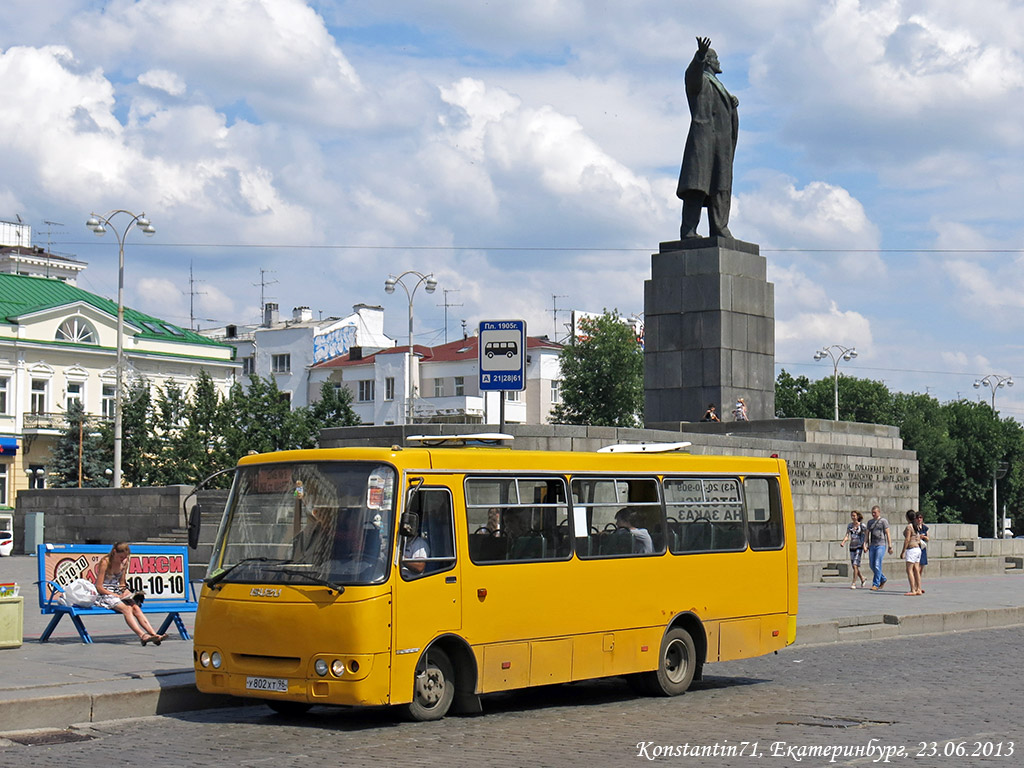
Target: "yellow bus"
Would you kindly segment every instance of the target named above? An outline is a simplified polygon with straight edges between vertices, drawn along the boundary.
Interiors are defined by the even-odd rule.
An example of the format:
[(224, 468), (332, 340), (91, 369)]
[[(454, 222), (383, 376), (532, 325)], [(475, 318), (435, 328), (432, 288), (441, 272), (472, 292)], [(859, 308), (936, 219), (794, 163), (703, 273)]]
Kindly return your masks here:
[(195, 677), (200, 691), (261, 699), (277, 712), (299, 714), (313, 705), (402, 705), (413, 720), (434, 720), (452, 712), (481, 712), (480, 694), (621, 675), (637, 690), (656, 695), (681, 695), (707, 663), (757, 656), (782, 648), (796, 640), (797, 586), (794, 516), (784, 460), (641, 451), (553, 452), (428, 445), (319, 449), (247, 456), (239, 462), (199, 601), (194, 638)]

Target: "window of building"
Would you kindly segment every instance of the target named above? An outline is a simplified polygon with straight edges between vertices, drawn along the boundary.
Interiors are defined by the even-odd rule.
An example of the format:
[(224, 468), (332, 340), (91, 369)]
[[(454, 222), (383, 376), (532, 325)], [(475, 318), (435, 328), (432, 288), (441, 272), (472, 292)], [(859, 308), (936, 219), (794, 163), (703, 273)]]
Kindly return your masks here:
[(385, 377), (385, 400), (392, 401), (395, 399), (395, 381), (394, 377)]
[(242, 374), (246, 376), (252, 376), (255, 372), (255, 356), (246, 356), (241, 359), (242, 367)]
[(521, 392), (517, 390), (512, 390), (505, 393), (507, 402), (521, 402)]
[(116, 389), (114, 384), (102, 384), (101, 408), (101, 412), (104, 418), (113, 419), (115, 415), (116, 405)]
[(454, 392), (455, 396), (465, 396), (465, 377), (461, 376), (455, 376), (454, 379)]
[(358, 385), (358, 402), (372, 402), (375, 398), (375, 381), (371, 379), (367, 380), (359, 380)]
[(8, 399), (9, 377), (0, 377), (0, 415), (4, 415), (8, 413), (8, 408), (7, 403)]
[(69, 413), (71, 411), (73, 403), (77, 403), (79, 406), (84, 407), (83, 396), (84, 384), (81, 382), (68, 382), (66, 389), (66, 408)]
[(66, 341), (84, 344), (96, 344), (97, 342), (95, 331), (90, 324), (81, 318), (75, 317), (64, 321), (58, 328), (56, 334), (57, 341)]
[(290, 373), (291, 369), (290, 354), (276, 354), (272, 356), (272, 369), (273, 373)]
[(48, 381), (40, 379), (33, 379), (31, 382), (30, 397), (30, 413), (41, 414), (47, 412), (47, 389)]
[(469, 531), (469, 553), (473, 563), (498, 563), (512, 561), (562, 560), (571, 556), (572, 544), (564, 479), (538, 477), (504, 478), (471, 477), (465, 483), (467, 524)]
[(550, 387), (550, 396), (552, 404), (560, 404), (560, 392), (561, 380), (551, 380)]
[(738, 478), (665, 478), (663, 482), (665, 497), (670, 550), (675, 553), (702, 552), (745, 549), (746, 543), (741, 486)]
[(434, 378), (434, 396), (439, 398), (444, 396), (444, 378)]
[(6, 506), (8, 503), (7, 483), (8, 473), (8, 464), (4, 463), (0, 463), (0, 505)]
[(577, 553), (581, 558), (626, 555), (646, 555), (663, 553), (665, 549), (665, 537), (657, 481), (653, 478), (579, 478), (572, 481), (574, 525)]

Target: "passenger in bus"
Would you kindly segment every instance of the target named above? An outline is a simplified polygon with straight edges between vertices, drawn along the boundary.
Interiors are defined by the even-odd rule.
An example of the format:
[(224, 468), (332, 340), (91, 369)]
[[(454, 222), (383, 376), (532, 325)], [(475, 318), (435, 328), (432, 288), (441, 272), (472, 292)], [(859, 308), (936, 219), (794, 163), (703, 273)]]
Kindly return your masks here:
[(617, 512), (615, 516), (615, 523), (617, 528), (627, 530), (633, 538), (633, 552), (636, 554), (645, 554), (653, 552), (653, 541), (649, 531), (645, 528), (636, 527), (635, 522), (635, 515), (628, 507), (624, 507)]
[(126, 583), (130, 553), (130, 545), (126, 542), (115, 542), (109, 553), (100, 560), (96, 568), (94, 582), (99, 596), (96, 605), (121, 613), (129, 627), (140, 639), (141, 644), (145, 646), (150, 642), (159, 646), (166, 636), (155, 631), (138, 604), (131, 599), (132, 592), (127, 587)]

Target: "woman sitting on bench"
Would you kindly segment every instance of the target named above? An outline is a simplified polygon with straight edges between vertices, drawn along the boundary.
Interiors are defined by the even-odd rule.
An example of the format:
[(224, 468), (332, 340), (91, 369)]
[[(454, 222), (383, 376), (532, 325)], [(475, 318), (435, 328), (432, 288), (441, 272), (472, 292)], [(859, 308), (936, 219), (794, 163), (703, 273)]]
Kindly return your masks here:
[(113, 546), (109, 554), (103, 557), (97, 565), (95, 583), (99, 596), (96, 605), (121, 613), (129, 627), (139, 638), (144, 647), (150, 642), (159, 646), (166, 635), (157, 634), (140, 608), (131, 597), (132, 593), (126, 586), (130, 545), (126, 542), (117, 542)]

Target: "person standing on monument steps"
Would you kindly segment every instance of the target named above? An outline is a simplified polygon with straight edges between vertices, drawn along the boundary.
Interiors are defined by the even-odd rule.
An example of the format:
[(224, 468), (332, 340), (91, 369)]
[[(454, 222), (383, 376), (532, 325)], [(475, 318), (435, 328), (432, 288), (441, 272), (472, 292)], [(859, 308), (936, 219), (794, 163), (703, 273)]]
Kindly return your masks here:
[(710, 38), (697, 37), (698, 48), (685, 74), (685, 88), (691, 116), (691, 122), (685, 146), (676, 194), (682, 201), (681, 240), (696, 238), (702, 208), (707, 208), (710, 236), (732, 238), (728, 225), (731, 203), (733, 162), (738, 134), (738, 99), (728, 92), (716, 76), (721, 70), (717, 54), (710, 46)]

